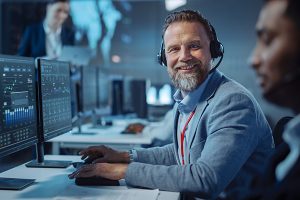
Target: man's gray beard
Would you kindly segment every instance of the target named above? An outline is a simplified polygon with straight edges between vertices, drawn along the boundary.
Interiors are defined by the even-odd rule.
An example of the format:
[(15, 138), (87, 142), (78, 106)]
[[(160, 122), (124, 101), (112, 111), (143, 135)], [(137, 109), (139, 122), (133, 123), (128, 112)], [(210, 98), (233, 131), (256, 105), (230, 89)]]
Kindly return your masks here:
[(175, 87), (181, 90), (182, 91), (186, 92), (190, 92), (194, 90), (198, 87), (199, 83), (200, 76), (199, 72), (197, 73), (189, 74), (173, 73), (169, 72), (170, 77)]

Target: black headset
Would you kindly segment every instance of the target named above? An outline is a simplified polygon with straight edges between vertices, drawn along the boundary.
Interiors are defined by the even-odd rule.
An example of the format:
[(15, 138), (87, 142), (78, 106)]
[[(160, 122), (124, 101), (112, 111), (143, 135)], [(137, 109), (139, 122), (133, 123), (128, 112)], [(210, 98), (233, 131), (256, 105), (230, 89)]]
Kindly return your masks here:
[[(210, 73), (216, 69), (220, 64), (223, 58), (224, 52), (224, 47), (221, 42), (220, 43), (217, 37), (216, 32), (213, 26), (207, 21), (212, 35), (212, 39), (210, 42), (210, 51), (212, 59), (217, 59), (215, 58), (221, 57), (219, 61), (216, 65), (217, 66), (213, 67)], [(167, 63), (165, 53), (165, 48), (163, 40), (162, 39), (161, 46), (159, 53), (157, 55), (157, 60), (159, 64), (163, 66), (167, 66)]]

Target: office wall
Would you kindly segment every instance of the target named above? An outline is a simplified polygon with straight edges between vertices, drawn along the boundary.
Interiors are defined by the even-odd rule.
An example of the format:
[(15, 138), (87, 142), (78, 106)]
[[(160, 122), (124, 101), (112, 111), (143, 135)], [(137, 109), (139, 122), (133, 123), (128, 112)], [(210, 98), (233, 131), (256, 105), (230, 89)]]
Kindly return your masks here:
[[(288, 110), (280, 108), (267, 102), (262, 98), (260, 89), (256, 81), (255, 74), (249, 63), (249, 58), (256, 42), (255, 24), (258, 16), (258, 14), (263, 2), (262, 0), (245, 0), (241, 1), (237, 0), (226, 0), (222, 1), (216, 0), (196, 0), (192, 1), (188, 1), (186, 6), (178, 8), (179, 9), (185, 8), (198, 9), (208, 18), (215, 28), (219, 39), (223, 44), (225, 48), (224, 60), (218, 69), (230, 77), (239, 82), (251, 91), (257, 99), (262, 107), (271, 124), (272, 125), (278, 121), (282, 116), (291, 115), (293, 114)], [(147, 10), (153, 10), (156, 6), (150, 7), (151, 2), (144, 2), (148, 5), (144, 7), (140, 6), (141, 14), (145, 22), (144, 30), (134, 30), (137, 31), (144, 31), (145, 33), (144, 41), (140, 45), (145, 48), (147, 46), (154, 47), (156, 51), (148, 56), (154, 59), (142, 64), (132, 64), (131, 66), (113, 67), (111, 71), (115, 73), (119, 73), (136, 76), (143, 78), (149, 78), (154, 82), (168, 82), (169, 78), (165, 68), (158, 65), (154, 60), (157, 52), (160, 46), (161, 37), (160, 32), (163, 21), (156, 16), (164, 18), (167, 13), (164, 9), (164, 4), (156, 5), (157, 12), (154, 16), (152, 12), (150, 17), (147, 14)], [(148, 38), (150, 37), (148, 29), (151, 16), (157, 20), (157, 31), (150, 33), (157, 36), (155, 37), (159, 39)], [(153, 46), (153, 42), (156, 44)], [(135, 51), (133, 48), (131, 51)]]
[[(2, 20), (2, 16), (0, 13), (0, 38), (3, 38), (2, 37), (2, 22), (1, 24)], [(0, 39), (0, 52), (2, 52), (2, 40)], [(0, 12), (2, 9), (2, 0), (0, 0)]]
[[(100, 30), (99, 41), (97, 45), (95, 54), (97, 55), (95, 63), (110, 73), (139, 78), (146, 78), (157, 84), (169, 83), (169, 78), (165, 68), (160, 66), (156, 62), (156, 55), (160, 47), (161, 41), (161, 29), (164, 19), (168, 12), (166, 11), (164, 1), (160, 0), (153, 0), (141, 1), (137, 0), (125, 1), (109, 1), (111, 0), (99, 1), (97, 5), (94, 0), (76, 0), (75, 2), (81, 2), (98, 8), (98, 11), (103, 9), (96, 18), (101, 18), (94, 21), (88, 18), (86, 22), (91, 22), (90, 26)], [(224, 59), (219, 69), (225, 74), (241, 83), (253, 93), (258, 100), (267, 116), (270, 116), (272, 122), (277, 121), (280, 117), (292, 114), (288, 111), (270, 104), (262, 99), (260, 90), (255, 81), (255, 75), (247, 61), (255, 44), (256, 39), (254, 27), (263, 0), (191, 0), (187, 0), (187, 4), (177, 9), (187, 8), (198, 9), (209, 19), (216, 29), (219, 40), (223, 43), (225, 50)], [(0, 17), (2, 30), (0, 33), (0, 52), (13, 54), (16, 53), (18, 43), (25, 26), (42, 18), (43, 14), (43, 4), (39, 1), (1, 1), (6, 3), (1, 3), (2, 8)], [(88, 32), (81, 27), (75, 27), (80, 36), (77, 44), (88, 44), (87, 36), (93, 31)], [(109, 47), (109, 65), (105, 66), (105, 54), (100, 51), (108, 50), (105, 47)], [(88, 9), (81, 9), (76, 15), (80, 14), (84, 17), (87, 17)], [(109, 46), (105, 40), (105, 36), (110, 36)], [(115, 27), (110, 23), (115, 19)], [(111, 58), (118, 58), (113, 62)], [(110, 16), (112, 12), (116, 15)], [(109, 32), (110, 27), (113, 32)], [(104, 14), (106, 10), (108, 14)]]
[(14, 0), (10, 1), (2, 0), (1, 7), (1, 24), (3, 29), (1, 37), (2, 48), (1, 53), (12, 55), (17, 54), (17, 50), (23, 33), (27, 25), (37, 22), (43, 18), (45, 11), (45, 3), (42, 1), (32, 1), (24, 0), (26, 1)]

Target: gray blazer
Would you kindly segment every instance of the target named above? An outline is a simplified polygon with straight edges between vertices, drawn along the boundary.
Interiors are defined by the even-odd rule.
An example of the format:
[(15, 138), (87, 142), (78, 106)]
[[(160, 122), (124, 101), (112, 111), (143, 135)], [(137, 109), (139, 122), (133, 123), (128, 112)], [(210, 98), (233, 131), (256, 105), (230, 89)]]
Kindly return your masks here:
[(272, 151), (274, 146), (270, 128), (261, 109), (252, 95), (242, 86), (236, 82), (226, 77), (217, 70), (210, 79), (198, 104), (196, 110), (191, 126), (191, 131), (189, 137), (189, 163), (185, 165), (180, 165), (178, 150), (178, 143), (176, 135), (178, 115), (177, 104), (174, 107), (174, 143), (166, 146), (147, 149), (137, 150), (137, 159), (129, 165), (126, 173), (125, 180), (128, 185), (155, 188), (162, 190), (181, 192), (192, 196), (211, 199), (215, 198), (221, 193), (239, 199), (252, 180), (255, 174), (260, 171), (266, 159)]

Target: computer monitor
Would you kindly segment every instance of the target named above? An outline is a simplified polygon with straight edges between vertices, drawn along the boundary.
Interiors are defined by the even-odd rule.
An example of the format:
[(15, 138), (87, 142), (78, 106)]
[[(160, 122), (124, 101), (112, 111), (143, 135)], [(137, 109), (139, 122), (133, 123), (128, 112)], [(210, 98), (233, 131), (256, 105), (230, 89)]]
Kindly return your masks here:
[(70, 77), (71, 81), (70, 85), (71, 85), (70, 89), (71, 93), (71, 104), (72, 114), (72, 118), (74, 118), (78, 116), (78, 105), (80, 101), (79, 102), (79, 97), (78, 92), (80, 89), (81, 74), (80, 70), (75, 70), (71, 73)]
[[(38, 140), (37, 135), (37, 118), (35, 78), (35, 69), (34, 60), (30, 58), (0, 55), (0, 103), (1, 107), (0, 124), (0, 158), (8, 155), (36, 144)], [(0, 189), (21, 189), (34, 182), (34, 179), (22, 179), (0, 178)]]
[(123, 105), (124, 99), (124, 83), (122, 79), (114, 79), (116, 80), (112, 80), (112, 86), (111, 90), (112, 94), (112, 115), (120, 115), (124, 114), (124, 103)]
[(97, 87), (97, 107), (100, 109), (106, 108), (110, 108), (111, 106), (111, 81), (109, 75), (102, 72), (100, 68), (98, 68)]
[(66, 167), (70, 165), (70, 161), (48, 161), (44, 160), (43, 143), (55, 137), (65, 133), (72, 130), (72, 125), (71, 97), (70, 88), (70, 67), (68, 62), (57, 61), (53, 60), (37, 59), (38, 73), (38, 86), (39, 114), (40, 118), (39, 122), (39, 141), (37, 144), (37, 159), (25, 165), (28, 167)]
[[(77, 113), (74, 117), (73, 115), (73, 120), (74, 124), (76, 123), (78, 127), (78, 132), (74, 132), (73, 130), (72, 134), (78, 135), (76, 134), (93, 135), (97, 133), (93, 132), (82, 132), (81, 130), (81, 126), (86, 118), (89, 117), (94, 117), (96, 111), (97, 105), (97, 83), (98, 85), (97, 78), (97, 68), (94, 66), (80, 66), (79, 82), (76, 83), (73, 87), (73, 89), (75, 85), (75, 90), (74, 92), (75, 96), (75, 100), (77, 104)], [(74, 99), (74, 94), (73, 97)]]
[(122, 91), (123, 99), (123, 103), (122, 101), (123, 107), (123, 113), (121, 114), (126, 114), (133, 113), (135, 112), (133, 102), (134, 95), (135, 91), (132, 91), (131, 86), (132, 88), (132, 83), (133, 79), (132, 77), (128, 77), (124, 76), (122, 82), (123, 80), (123, 93)]
[(87, 115), (91, 115), (93, 111), (93, 110), (97, 108), (97, 68), (94, 66), (84, 66), (82, 67), (81, 68), (81, 96), (80, 94), (81, 100), (81, 107), (82, 105), (81, 111)]
[(158, 106), (167, 105), (172, 105), (174, 104), (173, 95), (175, 92), (175, 88), (170, 85), (171, 84), (165, 83), (167, 84), (151, 84), (151, 87), (148, 89), (147, 94), (147, 103), (150, 105)]

